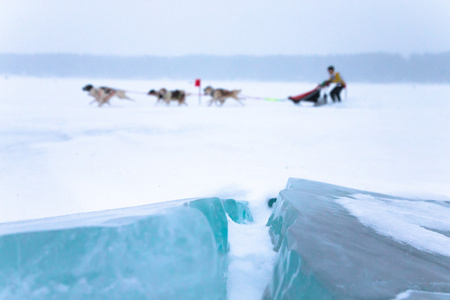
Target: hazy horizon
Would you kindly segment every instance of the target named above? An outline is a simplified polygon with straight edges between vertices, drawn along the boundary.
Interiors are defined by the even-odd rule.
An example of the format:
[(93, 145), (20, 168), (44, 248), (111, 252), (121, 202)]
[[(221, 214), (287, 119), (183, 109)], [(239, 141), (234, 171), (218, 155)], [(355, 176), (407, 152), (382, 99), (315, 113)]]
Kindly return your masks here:
[(409, 82), (450, 83), (450, 69), (445, 66), (450, 65), (450, 51), (438, 54), (417, 54), (406, 57), (398, 54), (376, 53), (349, 55), (276, 55), (257, 56), (251, 55), (232, 55), (228, 56), (210, 55), (189, 55), (174, 57), (150, 56), (130, 56), (59, 54), (0, 54), (0, 74), (7, 75), (20, 75), (44, 77), (73, 77), (102, 78), (183, 79), (203, 78), (216, 80), (251, 80), (274, 81), (297, 81), (318, 82), (327, 78), (326, 68), (330, 65), (334, 65), (344, 78), (350, 82), (372, 82), (376, 83)]

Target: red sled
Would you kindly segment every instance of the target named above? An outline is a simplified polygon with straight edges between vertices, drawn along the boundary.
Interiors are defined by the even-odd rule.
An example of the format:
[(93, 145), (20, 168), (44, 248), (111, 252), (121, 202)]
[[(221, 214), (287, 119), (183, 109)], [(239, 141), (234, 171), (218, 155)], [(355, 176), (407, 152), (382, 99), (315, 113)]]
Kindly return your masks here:
[(297, 104), (301, 101), (307, 101), (317, 103), (319, 103), (321, 91), (321, 87), (319, 84), (317, 87), (312, 90), (302, 94), (295, 96), (293, 96), (287, 97), (296, 104)]

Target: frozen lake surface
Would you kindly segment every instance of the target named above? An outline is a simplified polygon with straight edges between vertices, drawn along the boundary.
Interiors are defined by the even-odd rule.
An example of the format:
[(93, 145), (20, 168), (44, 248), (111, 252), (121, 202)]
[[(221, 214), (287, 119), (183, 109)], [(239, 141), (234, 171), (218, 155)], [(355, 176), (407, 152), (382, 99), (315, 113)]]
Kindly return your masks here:
[[(185, 198), (214, 196), (244, 199), (256, 204), (276, 195), (285, 185), (289, 177), (305, 178), (368, 190), (417, 197), (450, 198), (450, 161), (447, 156), (450, 151), (450, 85), (381, 85), (349, 84), (347, 99), (341, 104), (317, 108), (296, 106), (289, 102), (273, 102), (247, 99), (245, 108), (232, 100), (221, 107), (207, 107), (205, 96), (200, 107), (197, 96), (188, 97), (188, 107), (156, 105), (156, 98), (141, 94), (129, 94), (136, 100), (132, 102), (113, 99), (110, 106), (100, 108), (88, 103), (92, 100), (81, 89), (85, 84), (104, 85), (145, 92), (152, 88), (182, 88), (191, 93), (198, 92), (191, 81), (129, 81), (74, 79), (12, 78), (0, 80), (0, 167), (1, 205), (0, 218), (2, 222), (132, 206)], [(203, 82), (215, 86), (242, 89), (242, 95), (281, 98), (309, 90), (316, 85), (305, 83), (239, 82)]]
[[(275, 197), (285, 186), (290, 177), (302, 178), (398, 196), (446, 201), (450, 200), (450, 117), (450, 85), (401, 84), (379, 85), (350, 83), (343, 103), (316, 108), (309, 105), (297, 106), (290, 102), (273, 102), (250, 98), (244, 100), (245, 107), (230, 99), (223, 107), (206, 106), (207, 97), (203, 97), (200, 106), (193, 82), (181, 81), (108, 80), (11, 77), (0, 80), (0, 223), (135, 206), (187, 198), (216, 197), (248, 201), (255, 221), (245, 229), (231, 225), (230, 232), (230, 276), (228, 291), (230, 299), (237, 299), (245, 292), (248, 299), (260, 299), (271, 273), (274, 256), (265, 224), (271, 212), (266, 203), (268, 198)], [(204, 85), (242, 90), (243, 96), (283, 98), (315, 88), (315, 83), (254, 82), (205, 82)], [(88, 103), (92, 100), (80, 89), (88, 83), (141, 92), (129, 94), (135, 101), (112, 100), (111, 105), (100, 108)], [(381, 209), (393, 225), (404, 208), (383, 205), (372, 199), (363, 199), (367, 205), (362, 208), (349, 199), (341, 199), (343, 205), (369, 226), (383, 227), (370, 217), (370, 209)], [(187, 98), (188, 107), (155, 105), (156, 99), (143, 93), (160, 87), (184, 89), (193, 95)], [(418, 223), (407, 218), (401, 224)], [(244, 287), (241, 278), (248, 280)], [(419, 215), (421, 222), (427, 217)]]

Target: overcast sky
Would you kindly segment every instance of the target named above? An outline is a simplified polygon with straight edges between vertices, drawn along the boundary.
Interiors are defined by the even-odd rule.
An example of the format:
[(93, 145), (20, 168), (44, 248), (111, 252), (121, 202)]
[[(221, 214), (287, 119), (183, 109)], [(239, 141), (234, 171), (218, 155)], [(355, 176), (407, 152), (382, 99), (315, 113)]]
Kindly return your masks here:
[(0, 0), (0, 53), (62, 53), (132, 55), (169, 55), (203, 54), (226, 55), (244, 54), (257, 55), (298, 54), (348, 54), (374, 52), (400, 53), (406, 55), (414, 53), (436, 53), (450, 50), (450, 0), (253, 0), (129, 0), (125, 1), (111, 0)]

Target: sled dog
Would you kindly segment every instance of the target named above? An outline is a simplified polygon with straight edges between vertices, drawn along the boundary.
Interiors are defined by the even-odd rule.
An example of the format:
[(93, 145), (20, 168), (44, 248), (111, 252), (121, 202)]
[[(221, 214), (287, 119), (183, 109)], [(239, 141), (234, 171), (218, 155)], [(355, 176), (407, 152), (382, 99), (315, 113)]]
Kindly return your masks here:
[(226, 100), (226, 99), (231, 98), (235, 99), (237, 101), (242, 105), (244, 105), (242, 102), (238, 97), (238, 94), (242, 91), (240, 90), (228, 90), (220, 88), (216, 89), (210, 86), (207, 86), (204, 90), (204, 94), (207, 95), (211, 96), (208, 107), (209, 106), (210, 106), (214, 103), (217, 105), (223, 105)]
[(156, 96), (157, 98), (157, 103), (161, 101), (165, 102), (168, 106), (169, 105), (171, 101), (177, 101), (179, 105), (183, 105), (181, 104), (187, 105), (186, 100), (186, 92), (183, 90), (172, 90), (170, 91), (164, 88), (162, 88), (158, 91), (157, 91), (153, 89), (148, 92), (148, 95)]
[(104, 103), (110, 104), (110, 99), (114, 96), (120, 99), (124, 99), (131, 100), (133, 99), (129, 98), (123, 90), (117, 90), (112, 88), (106, 87), (102, 87), (96, 88), (94, 87), (90, 84), (89, 84), (82, 88), (83, 91), (87, 91), (90, 96), (94, 97), (93, 101), (97, 102), (99, 107), (101, 107)]

